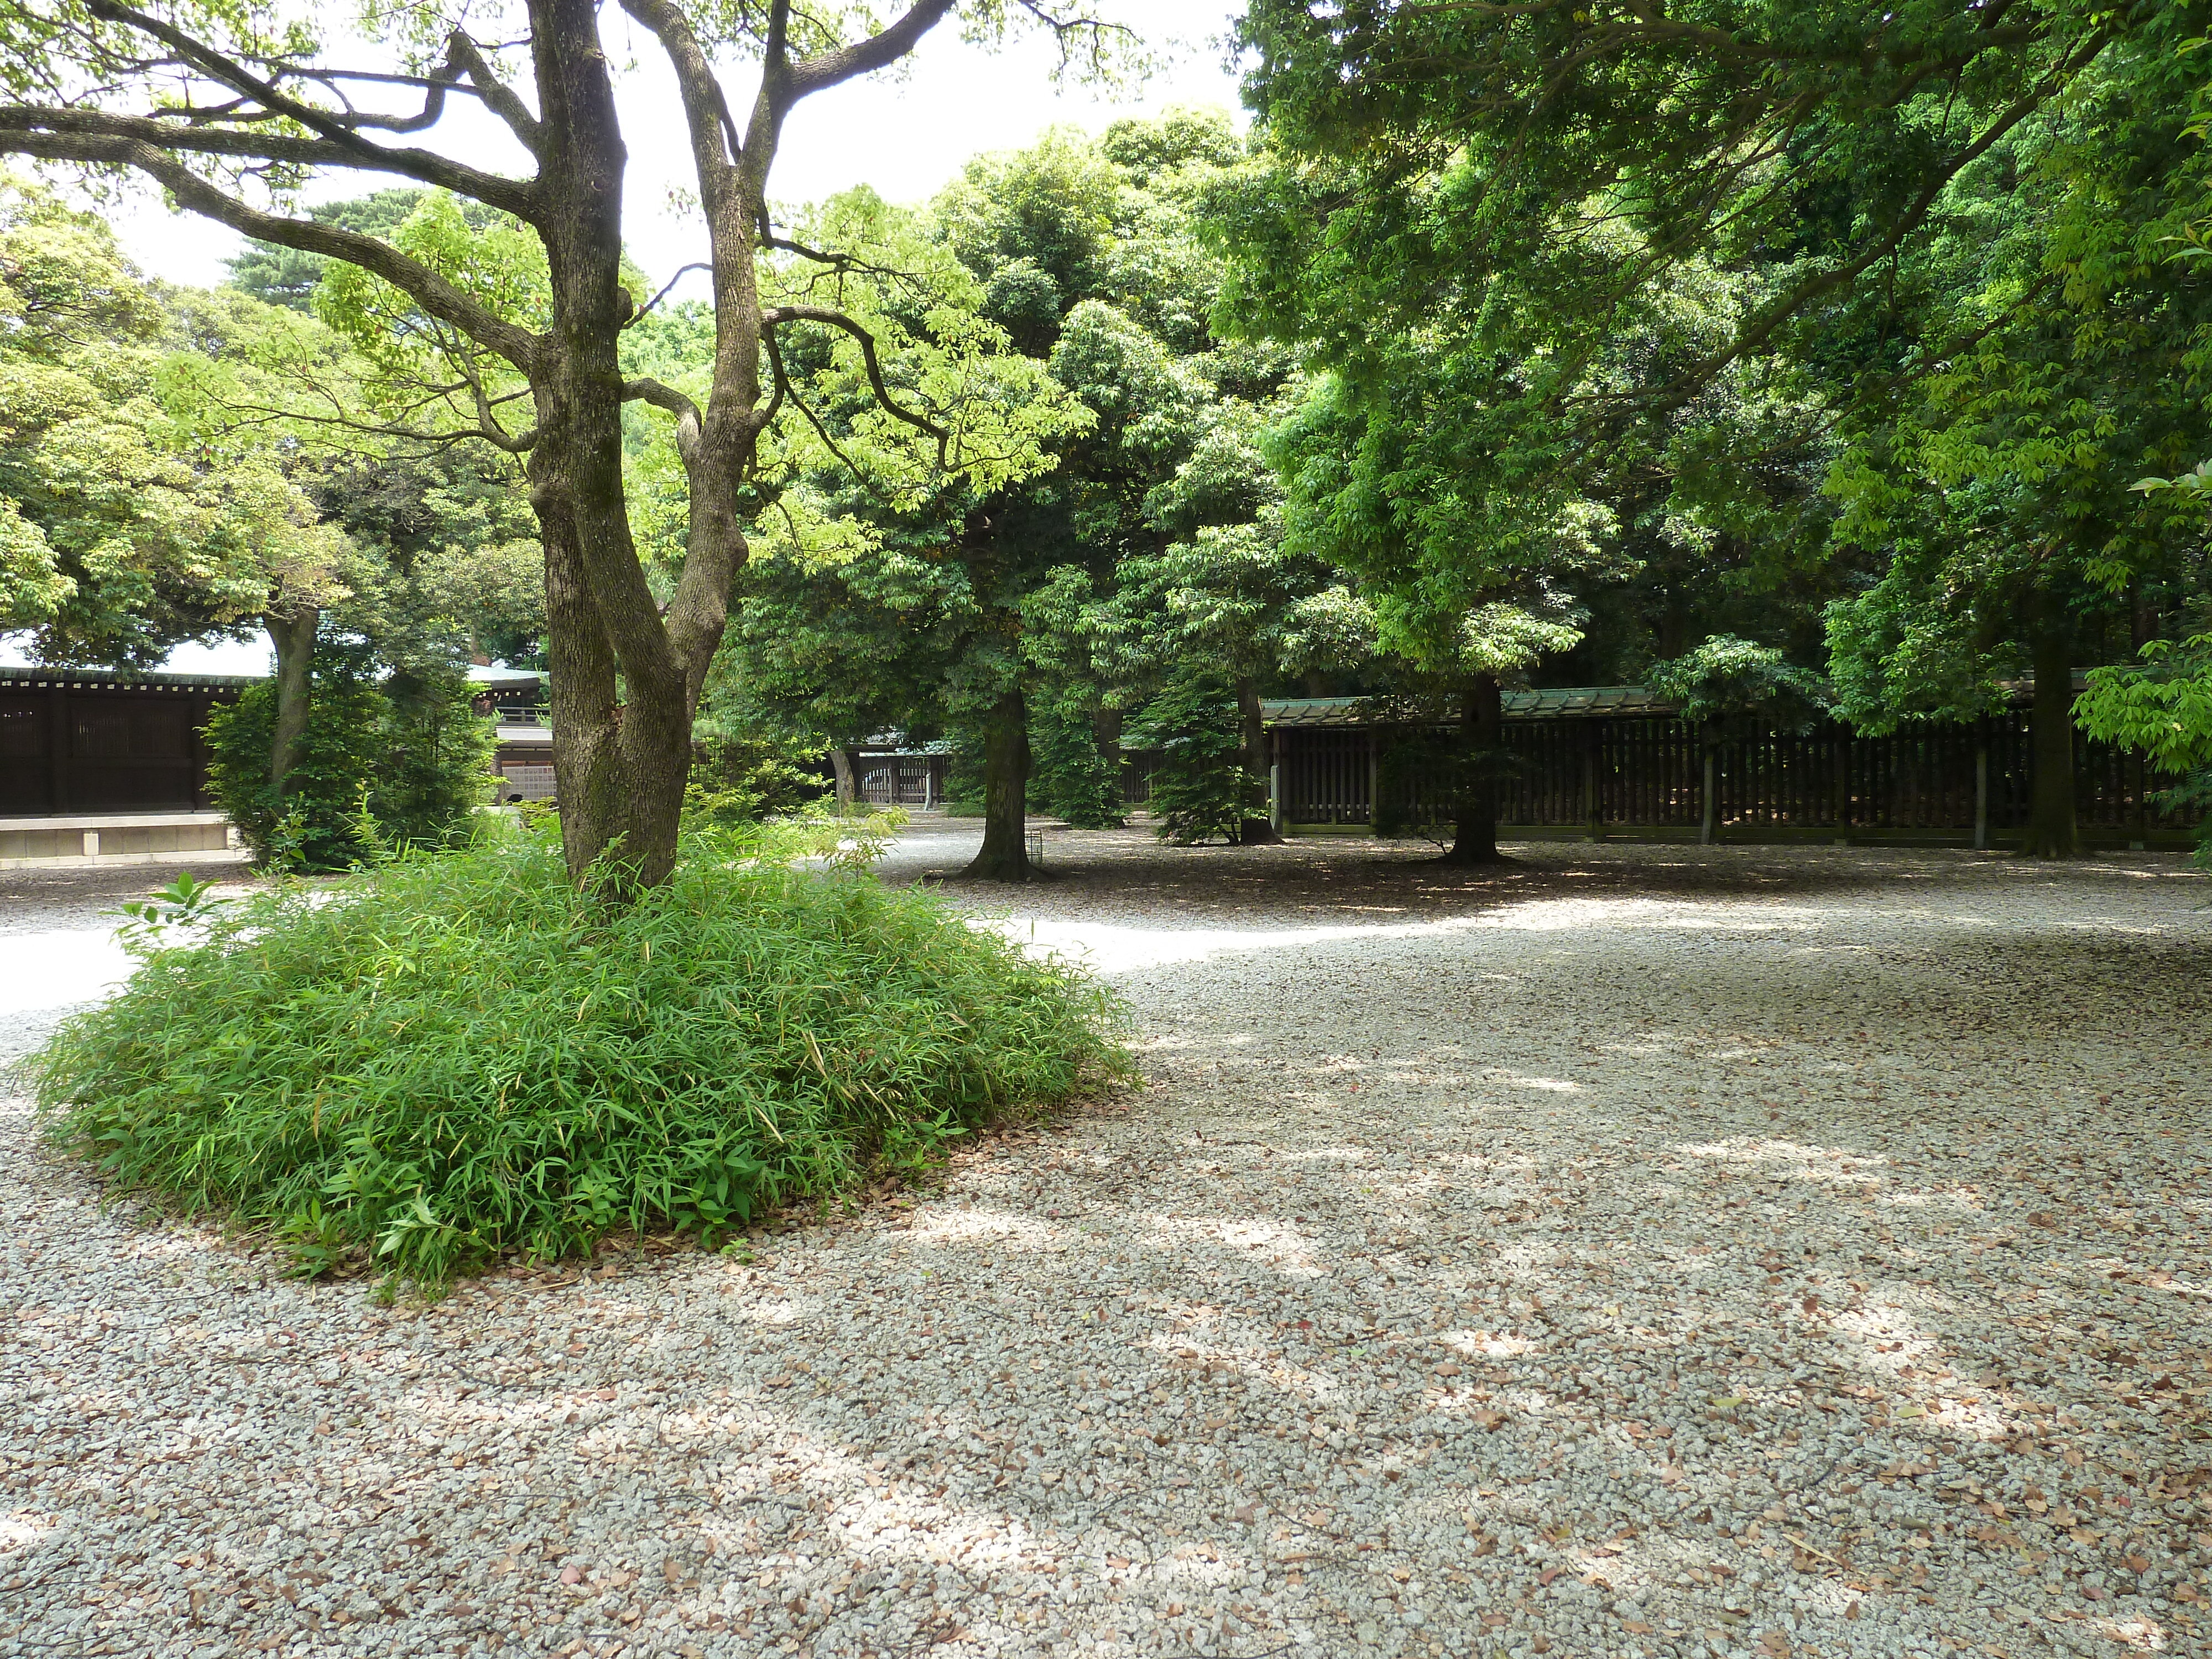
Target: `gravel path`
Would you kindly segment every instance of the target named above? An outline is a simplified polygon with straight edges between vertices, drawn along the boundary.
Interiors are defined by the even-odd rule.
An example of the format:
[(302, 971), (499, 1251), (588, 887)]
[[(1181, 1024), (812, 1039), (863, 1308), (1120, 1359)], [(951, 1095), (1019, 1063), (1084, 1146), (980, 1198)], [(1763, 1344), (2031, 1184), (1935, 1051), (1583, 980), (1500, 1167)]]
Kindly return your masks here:
[[(1150, 1085), (1140, 1096), (966, 1156), (939, 1194), (755, 1242), (753, 1262), (686, 1254), (495, 1276), (429, 1308), (377, 1308), (358, 1284), (301, 1286), (198, 1231), (102, 1212), (88, 1180), (39, 1156), (21, 1103), (0, 1108), (0, 1654), (1392, 1655), (2212, 1653), (2212, 1189), (2207, 1182), (2212, 883), (2154, 854), (2057, 869), (1961, 853), (1536, 846), (1507, 874), (1470, 878), (1357, 842), (1174, 853), (1127, 833), (1049, 836), (1050, 883), (1014, 895), (953, 889), (1042, 948), (1085, 949), (1130, 1000)], [(908, 835), (889, 860), (900, 876), (957, 867), (974, 831), (942, 824)]]

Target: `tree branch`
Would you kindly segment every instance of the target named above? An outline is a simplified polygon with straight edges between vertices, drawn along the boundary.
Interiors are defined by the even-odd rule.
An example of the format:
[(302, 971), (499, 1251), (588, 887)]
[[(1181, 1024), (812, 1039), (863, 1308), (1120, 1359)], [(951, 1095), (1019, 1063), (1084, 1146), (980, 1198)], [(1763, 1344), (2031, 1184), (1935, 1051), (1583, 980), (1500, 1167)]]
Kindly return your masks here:
[(166, 187), (182, 206), (250, 237), (356, 264), (410, 295), (427, 313), (448, 324), (526, 374), (533, 370), (542, 343), (538, 336), (491, 313), (435, 271), (372, 237), (332, 225), (262, 212), (225, 193), (155, 143), (131, 136), (10, 131), (0, 126), (0, 154), (16, 154), (48, 161), (130, 167), (145, 173)]
[(772, 337), (775, 328), (787, 322), (811, 321), (834, 326), (848, 333), (859, 343), (870, 385), (879, 404), (896, 418), (938, 440), (939, 465), (944, 465), (951, 434), (947, 429), (926, 417), (901, 405), (892, 395), (882, 373), (874, 337), (854, 319), (842, 313), (820, 307), (784, 306), (764, 310), (762, 314), (763, 330)]
[(688, 420), (696, 426), (702, 421), (701, 410), (690, 397), (652, 377), (637, 377), (625, 380), (622, 387), (624, 401), (642, 401), (677, 416), (680, 422)]
[(846, 47), (792, 64), (783, 79), (782, 95), (775, 112), (777, 120), (800, 100), (854, 78), (891, 65), (911, 52), (925, 34), (952, 10), (956, 0), (917, 0), (902, 17), (874, 35)]
[[(362, 167), (351, 151), (327, 141), (279, 132), (258, 132), (176, 125), (175, 120), (82, 109), (0, 106), (0, 132), (21, 131), (123, 139), (142, 143), (167, 151), (305, 167)], [(188, 117), (193, 112), (179, 111), (174, 113)]]
[(457, 28), (447, 40), (448, 63), (465, 73), (481, 102), (500, 117), (530, 152), (542, 160), (543, 125), (520, 97), (497, 74), (474, 41)]
[(622, 326), (625, 329), (635, 326), (668, 295), (684, 276), (695, 271), (706, 271), (711, 274), (714, 268), (711, 262), (696, 262), (683, 265), (645, 305), (639, 307)]
[(290, 118), (345, 152), (349, 164), (399, 173), (478, 200), (526, 220), (533, 216), (534, 193), (527, 185), (465, 166), (426, 149), (391, 149), (362, 138), (346, 121), (294, 98), (236, 61), (160, 19), (108, 0), (90, 0), (88, 9), (95, 17), (136, 29), (170, 47), (185, 65), (238, 92), (251, 96), (272, 112)]

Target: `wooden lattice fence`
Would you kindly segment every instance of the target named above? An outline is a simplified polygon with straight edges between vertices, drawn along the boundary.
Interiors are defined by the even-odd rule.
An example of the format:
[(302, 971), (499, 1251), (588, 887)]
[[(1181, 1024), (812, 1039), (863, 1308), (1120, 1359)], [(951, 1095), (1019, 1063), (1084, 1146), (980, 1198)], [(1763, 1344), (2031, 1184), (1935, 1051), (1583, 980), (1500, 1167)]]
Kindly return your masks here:
[[(1717, 734), (1668, 714), (1509, 715), (1504, 732), (1508, 760), (1499, 782), (1501, 826), (1544, 830), (1696, 835), (1707, 830), (1726, 838), (1874, 836), (1999, 842), (2027, 824), (2033, 768), (2027, 715), (2024, 709), (1970, 725), (1910, 726), (1891, 734), (1869, 735), (1829, 722), (1806, 731)], [(1350, 720), (1329, 723), (1278, 724), (1274, 732), (1275, 785), (1281, 818), (1291, 830), (1370, 824), (1377, 791), (1394, 775), (1402, 813), (1418, 821), (1439, 793), (1415, 770), (1382, 763), (1411, 727)], [(2143, 757), (2076, 735), (2077, 817), (2083, 833), (2105, 841), (2161, 844), (2189, 840), (2202, 813), (2172, 811), (2158, 798), (2177, 781), (2148, 768)]]

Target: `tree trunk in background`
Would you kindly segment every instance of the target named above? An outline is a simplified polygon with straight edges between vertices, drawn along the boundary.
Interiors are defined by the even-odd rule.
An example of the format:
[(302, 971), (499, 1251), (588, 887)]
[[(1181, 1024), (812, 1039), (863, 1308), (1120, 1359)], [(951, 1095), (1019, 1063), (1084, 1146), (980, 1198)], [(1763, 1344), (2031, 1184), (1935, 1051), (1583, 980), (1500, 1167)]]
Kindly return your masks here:
[[(1250, 678), (1239, 676), (1236, 682), (1241, 729), (1239, 763), (1247, 773), (1261, 782), (1263, 789), (1267, 775), (1266, 733), (1260, 699)], [(1267, 844), (1281, 841), (1263, 808), (1258, 816), (1248, 815), (1242, 823), (1239, 839), (1243, 844)]]
[(1026, 787), (1030, 760), (1024, 696), (1018, 685), (1003, 695), (992, 708), (985, 720), (985, 834), (981, 850), (963, 873), (975, 878), (1020, 883), (1030, 878), (1025, 837)]
[(312, 663), (319, 611), (315, 606), (304, 606), (291, 616), (270, 615), (263, 619), (273, 646), (276, 705), (271, 747), (270, 781), (280, 794), (289, 775), (300, 765), (308, 719)]
[(2040, 589), (2034, 599), (2033, 651), (2034, 677), (2032, 715), (2033, 781), (2029, 821), (2023, 850), (2033, 856), (2051, 859), (2073, 857), (2078, 853), (2075, 773), (2071, 625), (2062, 600)]
[(1481, 866), (1505, 861), (1497, 845), (1497, 765), (1502, 734), (1502, 697), (1495, 676), (1476, 676), (1462, 694), (1461, 729), (1467, 763), (1474, 771), (1472, 787), (1462, 793), (1454, 845), (1445, 855), (1446, 863)]
[(1124, 801), (1122, 789), (1125, 763), (1121, 750), (1121, 736), (1125, 721), (1125, 712), (1119, 708), (1102, 708), (1094, 713), (1092, 719), (1094, 739), (1113, 789), (1113, 804), (1117, 815), (1122, 811)]
[(853, 812), (858, 799), (854, 758), (851, 750), (839, 745), (831, 750), (830, 757), (835, 776), (836, 806), (840, 815)]

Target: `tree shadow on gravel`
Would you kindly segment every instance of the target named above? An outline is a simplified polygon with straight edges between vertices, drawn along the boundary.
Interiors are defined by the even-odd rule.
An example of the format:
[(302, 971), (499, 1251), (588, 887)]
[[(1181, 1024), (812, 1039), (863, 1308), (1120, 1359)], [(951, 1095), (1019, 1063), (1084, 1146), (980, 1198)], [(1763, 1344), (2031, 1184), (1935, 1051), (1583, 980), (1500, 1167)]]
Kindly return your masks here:
[[(2096, 881), (2211, 881), (2179, 854), (2136, 854), (2054, 866), (2005, 854), (1944, 848), (1534, 842), (1512, 843), (1510, 863), (1457, 866), (1437, 859), (1425, 845), (1398, 847), (1363, 838), (1304, 837), (1270, 846), (1165, 846), (1141, 829), (1094, 831), (1049, 829), (1042, 869), (1054, 904), (1156, 903), (1184, 910), (1370, 911), (1407, 914), (1463, 912), (1522, 898), (1633, 897), (1690, 900), (1844, 897), (1891, 889), (1903, 893), (1955, 886), (2004, 893), (2028, 886)], [(1020, 895), (1023, 885), (955, 880), (968, 855), (960, 832), (933, 825), (906, 836), (884, 878), (955, 887), (963, 897)]]

